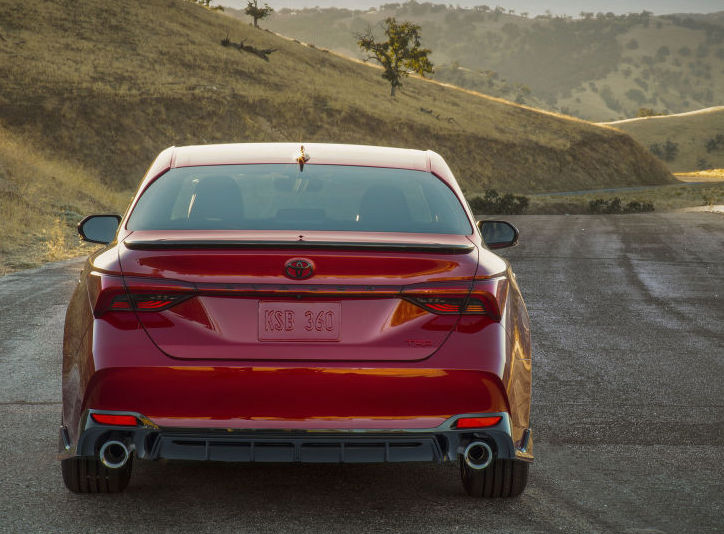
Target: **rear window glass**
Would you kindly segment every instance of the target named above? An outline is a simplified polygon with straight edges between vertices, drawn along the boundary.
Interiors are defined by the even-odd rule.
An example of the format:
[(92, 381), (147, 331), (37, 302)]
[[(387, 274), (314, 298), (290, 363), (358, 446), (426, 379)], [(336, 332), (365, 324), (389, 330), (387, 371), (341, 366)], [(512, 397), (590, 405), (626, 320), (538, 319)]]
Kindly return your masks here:
[(128, 221), (129, 230), (184, 230), (207, 229), (358, 231), (457, 234), (466, 235), (471, 233), (470, 223), (457, 197), (443, 182), (430, 173), (412, 170), (330, 165), (306, 165), (302, 173), (296, 164), (265, 164), (261, 165), (232, 165), (191, 167), (172, 169), (153, 182), (140, 198)]

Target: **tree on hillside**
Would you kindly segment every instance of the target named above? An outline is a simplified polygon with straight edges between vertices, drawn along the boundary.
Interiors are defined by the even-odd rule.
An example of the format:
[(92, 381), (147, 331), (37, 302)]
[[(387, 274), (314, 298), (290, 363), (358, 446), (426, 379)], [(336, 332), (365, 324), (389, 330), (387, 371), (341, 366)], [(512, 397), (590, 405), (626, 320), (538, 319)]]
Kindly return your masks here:
[(663, 160), (669, 162), (675, 160), (678, 154), (678, 143), (673, 142), (668, 138), (665, 143), (661, 144), (654, 144), (650, 145), (649, 149), (651, 153)]
[(364, 61), (374, 60), (381, 64), (384, 70), (382, 77), (391, 83), (391, 96), (395, 96), (396, 88), (402, 85), (401, 81), (411, 71), (423, 76), (427, 73), (433, 73), (433, 66), (428, 57), (431, 51), (425, 48), (421, 48), (420, 37), (420, 26), (409, 22), (397, 23), (395, 18), (386, 18), (385, 26), (386, 41), (376, 41), (370, 27), (365, 33), (356, 35), (360, 48), (370, 54)]
[(258, 28), (258, 21), (263, 19), (269, 17), (274, 10), (269, 5), (265, 3), (263, 7), (258, 7), (258, 0), (250, 0), (247, 2), (247, 6), (244, 10), (245, 14), (253, 18), (254, 27)]

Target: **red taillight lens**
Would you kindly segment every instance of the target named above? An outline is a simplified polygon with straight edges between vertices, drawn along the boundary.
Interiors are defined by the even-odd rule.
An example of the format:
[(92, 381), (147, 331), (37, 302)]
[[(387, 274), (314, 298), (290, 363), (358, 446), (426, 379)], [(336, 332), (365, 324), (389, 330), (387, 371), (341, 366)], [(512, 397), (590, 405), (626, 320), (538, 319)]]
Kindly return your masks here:
[(508, 279), (504, 276), (498, 276), (494, 278), (475, 279), (468, 282), (458, 282), (448, 285), (411, 286), (402, 291), (402, 297), (429, 312), (436, 314), (454, 314), (486, 316), (495, 321), (499, 321), (507, 298)]
[(132, 310), (132, 306), (129, 299), (128, 295), (119, 295), (121, 296), (116, 296), (113, 300), (111, 304), (111, 310)]
[(460, 314), (465, 305), (469, 293), (471, 288), (471, 282), (457, 282), (451, 284), (429, 285), (421, 285), (408, 287), (402, 291), (402, 297), (429, 312), (436, 314)]
[(458, 297), (414, 296), (407, 299), (420, 307), (437, 314), (458, 314), (460, 313), (465, 301), (465, 297)]
[(498, 424), (502, 420), (502, 416), (493, 416), (491, 417), (460, 418), (456, 422), (456, 428), (482, 428), (494, 426)]
[(128, 311), (149, 312), (165, 310), (195, 295), (197, 290), (193, 284), (179, 281), (123, 277), (115, 275), (108, 275), (92, 271), (88, 279), (88, 291), (94, 314), (97, 318), (109, 311)]
[(107, 275), (93, 271), (89, 275), (87, 281), (88, 293), (94, 316), (98, 317), (107, 311), (111, 308), (111, 304), (115, 297), (125, 294), (122, 276)]
[(457, 297), (414, 297), (410, 296), (408, 300), (432, 313), (441, 314), (457, 314), (490, 315), (489, 305), (486, 305), (480, 298), (463, 296)]
[(190, 297), (190, 295), (165, 295), (125, 294), (116, 296), (111, 303), (111, 309), (115, 311), (160, 311), (168, 308)]
[(94, 421), (100, 424), (103, 424), (119, 426), (137, 426), (137, 419), (133, 416), (128, 415), (124, 415), (104, 414), (94, 413), (90, 415)]

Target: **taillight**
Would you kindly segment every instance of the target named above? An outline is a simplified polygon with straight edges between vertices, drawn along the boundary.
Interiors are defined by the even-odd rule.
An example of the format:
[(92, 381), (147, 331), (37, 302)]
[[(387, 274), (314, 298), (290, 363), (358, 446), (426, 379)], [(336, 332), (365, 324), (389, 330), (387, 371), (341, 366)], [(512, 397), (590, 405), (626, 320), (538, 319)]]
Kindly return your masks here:
[(443, 286), (414, 287), (403, 290), (402, 297), (429, 312), (442, 315), (450, 314), (487, 316), (496, 321), (500, 320), (501, 312), (507, 297), (507, 278), (503, 277), (498, 278), (477, 280), (465, 285)]
[(491, 416), (489, 417), (481, 417), (463, 418), (459, 418), (456, 422), (456, 428), (482, 428), (494, 426), (498, 424), (502, 420), (502, 416)]
[(407, 297), (408, 300), (428, 311), (438, 314), (474, 314), (487, 315), (490, 313), (489, 306), (485, 304), (482, 300), (476, 297), (468, 297), (468, 295), (456, 297)]
[(88, 291), (94, 315), (98, 317), (109, 311), (121, 311), (154, 312), (165, 310), (197, 294), (192, 284), (180, 281), (134, 278), (91, 272), (88, 281)]
[(104, 414), (96, 413), (92, 413), (91, 417), (96, 423), (102, 424), (120, 426), (137, 426), (137, 420), (135, 416), (127, 415)]
[(115, 311), (161, 311), (171, 307), (190, 297), (190, 295), (172, 294), (159, 295), (157, 294), (126, 294), (113, 297), (110, 308)]

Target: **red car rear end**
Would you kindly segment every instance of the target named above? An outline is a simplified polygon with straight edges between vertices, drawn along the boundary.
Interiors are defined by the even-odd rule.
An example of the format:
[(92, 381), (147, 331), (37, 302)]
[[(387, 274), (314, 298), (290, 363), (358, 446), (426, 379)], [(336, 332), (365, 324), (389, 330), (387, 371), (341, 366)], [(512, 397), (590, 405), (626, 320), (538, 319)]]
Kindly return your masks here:
[(459, 461), (464, 485), (471, 496), (515, 496), (524, 489), (532, 448), (529, 425), (530, 387), (530, 346), (527, 313), (509, 265), (488, 249), (515, 244), (517, 233), (508, 223), (488, 222), (478, 230), (454, 178), (439, 154), (421, 151), (344, 145), (243, 144), (172, 148), (158, 155), (121, 223), (109, 216), (89, 217), (79, 227), (85, 239), (109, 243), (89, 259), (67, 313), (64, 350), (61, 452), (65, 485), (77, 492), (119, 491), (128, 483), (133, 458), (273, 462)]

